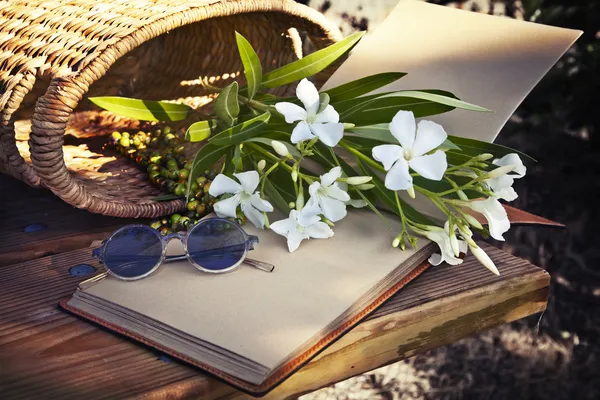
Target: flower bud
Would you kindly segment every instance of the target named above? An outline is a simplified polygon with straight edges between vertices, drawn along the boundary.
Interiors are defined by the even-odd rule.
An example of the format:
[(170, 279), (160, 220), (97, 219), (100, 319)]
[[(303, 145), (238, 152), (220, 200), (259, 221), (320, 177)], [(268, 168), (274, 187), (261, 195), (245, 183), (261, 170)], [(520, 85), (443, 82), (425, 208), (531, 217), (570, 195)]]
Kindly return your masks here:
[(294, 202), (289, 202), (288, 205), (289, 208), (294, 209), (296, 205)]
[(351, 128), (355, 127), (355, 124), (351, 123), (343, 123), (344, 127), (344, 130), (353, 129)]
[(300, 193), (297, 198), (296, 203), (296, 208), (297, 210), (301, 210), (304, 205), (304, 197), (302, 193)]
[(492, 154), (488, 153), (484, 153), (477, 156), (476, 159), (480, 161), (486, 161), (494, 157)]
[(351, 177), (344, 179), (345, 182), (351, 185), (360, 185), (365, 184), (371, 181), (373, 177), (367, 176), (353, 176), (355, 177)]
[(516, 165), (509, 165), (505, 166), (499, 167), (489, 172), (485, 175), (485, 179), (492, 179), (497, 178), (503, 176), (512, 171), (516, 168)]
[(457, 194), (461, 200), (465, 201), (469, 201), (469, 199), (466, 194), (462, 190), (458, 190), (457, 193)]
[(360, 190), (366, 191), (367, 190), (373, 189), (376, 186), (373, 184), (368, 183), (366, 184), (356, 185), (356, 188)]
[(407, 193), (408, 193), (410, 197), (414, 199), (416, 195), (415, 194), (414, 188), (412, 185), (411, 187), (407, 189)]
[(291, 175), (293, 182), (297, 182), (298, 176), (297, 168), (296, 165), (294, 165), (291, 172)]
[(262, 172), (266, 166), (266, 161), (263, 159), (262, 159), (258, 162), (257, 166), (258, 172)]
[(271, 145), (277, 154), (278, 154), (282, 157), (286, 157), (290, 154), (287, 148), (282, 142), (274, 140), (271, 140)]
[(464, 213), (463, 216), (469, 224), (477, 229), (483, 229), (483, 227), (479, 221), (474, 217), (472, 215)]
[(500, 275), (498, 270), (493, 262), (487, 254), (478, 246), (469, 244), (469, 246), (474, 256), (487, 268), (496, 275)]
[(399, 237), (396, 237), (393, 241), (392, 243), (392, 247), (397, 248), (399, 246), (400, 242), (400, 241)]

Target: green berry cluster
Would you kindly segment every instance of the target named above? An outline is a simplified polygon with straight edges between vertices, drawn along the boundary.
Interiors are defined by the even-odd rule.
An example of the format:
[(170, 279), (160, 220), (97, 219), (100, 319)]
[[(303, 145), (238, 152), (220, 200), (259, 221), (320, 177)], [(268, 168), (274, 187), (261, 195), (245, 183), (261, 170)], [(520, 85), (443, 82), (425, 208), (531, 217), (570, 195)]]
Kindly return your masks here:
[[(164, 192), (183, 197), (187, 194), (189, 175), (191, 171), (191, 161), (187, 160), (184, 154), (184, 139), (185, 131), (175, 132), (168, 126), (132, 133), (128, 132), (113, 132), (106, 146), (114, 148), (126, 157), (147, 169), (149, 181), (158, 187)], [(175, 214), (153, 222), (151, 226), (163, 234), (186, 230), (204, 216), (212, 211), (214, 200), (209, 194), (210, 185), (217, 173), (213, 170), (208, 170), (203, 173), (190, 184), (190, 195), (185, 214)]]

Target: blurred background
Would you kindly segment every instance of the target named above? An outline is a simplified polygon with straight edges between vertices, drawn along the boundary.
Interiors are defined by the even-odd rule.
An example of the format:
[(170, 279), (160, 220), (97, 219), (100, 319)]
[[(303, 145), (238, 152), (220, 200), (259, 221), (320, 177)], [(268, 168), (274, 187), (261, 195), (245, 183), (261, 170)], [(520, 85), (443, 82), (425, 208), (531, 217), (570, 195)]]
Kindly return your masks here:
[[(599, 223), (600, 178), (595, 175), (600, 172), (600, 0), (480, 0), (458, 1), (431, 0), (433, 3), (557, 26), (584, 30), (584, 34), (525, 100), (501, 133), (496, 142), (524, 151), (539, 161), (528, 170), (527, 177), (514, 183), (519, 197), (512, 205), (565, 224), (566, 230), (518, 227), (506, 234), (506, 242), (492, 243), (545, 269), (553, 276), (548, 310), (543, 314), (493, 329), (487, 332), (351, 379), (303, 397), (303, 399), (498, 399), (600, 399), (600, 230), (596, 231), (595, 224)], [(306, 0), (301, 2), (319, 10), (338, 23), (345, 34), (358, 30), (374, 29), (396, 5), (397, 0)]]

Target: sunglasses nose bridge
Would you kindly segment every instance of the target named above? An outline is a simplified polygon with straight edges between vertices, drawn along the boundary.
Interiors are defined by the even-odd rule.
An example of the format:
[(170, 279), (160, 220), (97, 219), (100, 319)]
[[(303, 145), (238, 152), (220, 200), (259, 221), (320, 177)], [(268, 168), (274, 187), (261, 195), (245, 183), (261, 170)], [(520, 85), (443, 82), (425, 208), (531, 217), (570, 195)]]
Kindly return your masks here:
[(177, 239), (184, 243), (184, 237), (186, 236), (179, 233), (172, 233), (174, 234), (170, 234), (163, 237), (163, 239), (167, 244), (173, 239)]

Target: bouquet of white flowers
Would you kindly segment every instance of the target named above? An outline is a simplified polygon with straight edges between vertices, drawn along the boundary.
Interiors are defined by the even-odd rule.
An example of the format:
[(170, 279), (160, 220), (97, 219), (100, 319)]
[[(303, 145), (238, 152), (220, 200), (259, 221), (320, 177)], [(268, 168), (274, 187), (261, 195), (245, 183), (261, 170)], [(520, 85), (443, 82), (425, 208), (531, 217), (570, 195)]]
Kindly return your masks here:
[[(416, 119), (460, 108), (477, 112), (489, 112), (484, 108), (464, 102), (449, 92), (438, 90), (413, 90), (368, 94), (403, 77), (405, 73), (391, 72), (368, 76), (319, 93), (309, 79), (350, 50), (363, 36), (359, 32), (339, 42), (280, 68), (264, 73), (258, 57), (249, 42), (238, 33), (236, 38), (247, 84), (241, 87), (236, 80), (222, 89), (204, 81), (205, 87), (215, 93), (214, 113), (205, 120), (192, 124), (186, 131), (186, 141), (205, 142), (191, 164), (188, 191), (195, 179), (207, 169), (218, 166), (220, 172), (210, 185), (209, 194), (217, 199), (213, 209), (220, 216), (235, 218), (242, 214), (257, 227), (270, 229), (286, 238), (289, 251), (295, 251), (305, 238), (325, 239), (334, 235), (335, 224), (346, 216), (347, 207), (367, 207), (380, 216), (382, 208), (395, 214), (402, 221), (402, 229), (390, 244), (405, 250), (407, 245), (416, 246), (416, 234), (438, 243), (440, 251), (428, 260), (435, 265), (445, 262), (454, 265), (462, 263), (460, 255), (469, 249), (490, 271), (499, 274), (494, 264), (472, 238), (473, 231), (500, 240), (511, 225), (499, 199), (511, 201), (518, 197), (512, 186), (514, 180), (524, 177), (526, 169), (517, 151), (499, 145), (448, 135), (442, 126), (432, 121)], [(90, 99), (104, 109), (142, 120), (174, 121), (184, 119), (195, 110), (183, 104), (110, 97)], [(419, 193), (422, 200), (432, 202), (445, 216), (445, 220), (439, 221), (420, 212), (406, 202), (403, 192), (413, 199)], [(297, 82), (295, 98), (281, 98), (270, 94), (265, 90)], [(289, 217), (271, 222), (269, 214), (276, 208)], [(472, 214), (481, 213), (489, 223), (485, 227)]]

